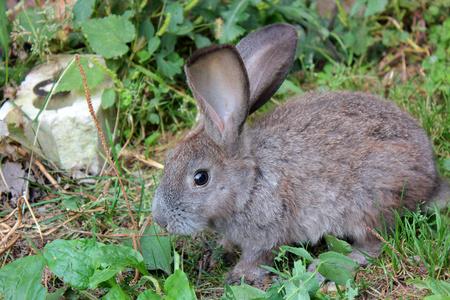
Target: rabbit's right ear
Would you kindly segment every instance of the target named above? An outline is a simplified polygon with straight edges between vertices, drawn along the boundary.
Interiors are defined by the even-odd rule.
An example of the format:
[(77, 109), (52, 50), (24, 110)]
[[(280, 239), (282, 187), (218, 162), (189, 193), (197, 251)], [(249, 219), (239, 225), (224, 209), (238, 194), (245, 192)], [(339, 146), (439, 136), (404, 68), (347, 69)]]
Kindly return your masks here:
[(268, 101), (278, 89), (284, 80), (291, 68), (296, 53), (298, 36), (297, 30), (291, 25), (283, 23), (276, 23), (262, 28), (248, 35), (239, 42), (236, 47), (241, 56), (246, 68), (250, 83), (250, 103), (249, 114), (254, 112)]
[(237, 144), (248, 114), (249, 92), (249, 85), (248, 78), (244, 64), (239, 54), (234, 45), (230, 44), (221, 44), (203, 48), (195, 52), (186, 62), (185, 69), (189, 85), (199, 106), (202, 111), (202, 117), (206, 124), (205, 128), (207, 132), (219, 145), (226, 146), (235, 146), (240, 147)]

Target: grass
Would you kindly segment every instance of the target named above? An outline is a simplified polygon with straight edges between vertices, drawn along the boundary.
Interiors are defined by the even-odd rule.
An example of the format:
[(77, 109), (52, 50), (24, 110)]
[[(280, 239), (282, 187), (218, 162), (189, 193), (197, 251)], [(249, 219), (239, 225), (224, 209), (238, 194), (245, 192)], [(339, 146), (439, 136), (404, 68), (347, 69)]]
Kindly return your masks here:
[[(41, 227), (40, 234), (27, 209), (19, 225), (20, 233), (26, 234), (40, 250), (49, 242), (59, 238), (68, 240), (86, 237), (105, 243), (133, 245), (132, 224), (123, 195), (124, 191), (131, 201), (131, 209), (140, 228), (152, 228), (151, 209), (152, 196), (161, 176), (161, 169), (149, 167), (148, 160), (164, 163), (164, 154), (195, 122), (196, 109), (185, 82), (158, 74), (149, 60), (139, 65), (126, 57), (115, 70), (112, 62), (109, 67), (119, 74), (120, 90), (118, 107), (122, 112), (119, 127), (119, 141), (115, 148), (125, 188), (121, 189), (116, 175), (109, 171), (101, 177), (76, 179), (44, 162), (48, 172), (64, 190), (57, 190), (34, 164), (31, 169), (34, 178), (31, 188), (32, 193), (38, 193), (31, 205)], [(442, 33), (442, 38), (432, 36), (417, 49), (411, 49), (406, 42), (390, 48), (376, 62), (367, 56), (377, 50), (369, 47), (358, 57), (345, 52), (346, 59), (339, 63), (329, 56), (327, 61), (320, 60), (319, 50), (310, 65), (297, 63), (288, 78), (292, 85), (261, 109), (266, 111), (289, 97), (296, 96), (294, 91), (323, 90), (360, 90), (377, 94), (391, 100), (417, 118), (431, 139), (441, 174), (450, 178), (450, 93), (445, 89), (448, 64), (446, 57), (440, 54), (436, 61), (425, 63), (423, 48), (433, 54), (436, 49), (448, 47)], [(436, 211), (428, 215), (412, 212), (397, 217), (397, 227), (393, 235), (380, 234), (384, 244), (381, 256), (356, 274), (356, 286), (361, 299), (422, 299), (433, 293), (438, 294), (446, 289), (439, 284), (450, 280), (450, 213)], [(211, 232), (203, 232), (190, 237), (170, 238), (171, 247), (181, 256), (181, 268), (188, 276), (199, 298), (217, 300), (224, 292), (224, 276), (237, 261), (237, 257), (221, 257), (222, 249), (217, 246), (220, 237)], [(34, 65), (38, 54), (34, 54), (22, 64), (17, 61), (6, 61), (6, 79), (20, 82), (30, 65)], [(20, 238), (2, 257), (3, 265), (36, 252), (27, 240)], [(162, 246), (165, 235), (156, 236), (152, 230), (141, 231), (145, 252), (155, 251), (151, 244)], [(290, 271), (296, 256), (290, 255), (282, 258), (277, 264), (281, 271)], [(45, 283), (50, 293), (65, 285), (62, 281), (50, 275)], [(3, 218), (14, 210), (5, 196), (0, 214)], [(3, 222), (2, 234), (7, 234), (16, 223), (15, 217)], [(317, 297), (321, 299), (342, 299), (346, 296), (320, 292)], [(162, 283), (169, 275), (159, 269), (150, 273)], [(381, 17), (382, 21), (373, 26), (376, 32), (393, 25)], [(437, 32), (443, 32), (439, 14), (434, 15), (430, 28), (441, 26)], [(170, 261), (175, 256), (170, 248), (164, 254), (170, 270)], [(327, 250), (322, 244), (310, 249), (316, 255)], [(98, 289), (85, 292), (96, 297), (104, 295), (105, 291)], [(133, 270), (127, 270), (123, 276), (127, 282), (132, 282)], [(411, 37), (418, 36), (421, 30), (411, 27)], [(380, 33), (367, 33), (372, 39), (382, 39)], [(406, 16), (401, 31), (410, 30)], [(73, 52), (61, 42), (59, 51)], [(385, 14), (401, 19), (400, 15), (387, 10)], [(180, 54), (190, 48), (184, 44), (179, 48)], [(2, 41), (3, 45), (6, 26), (2, 23)], [(337, 25), (336, 34), (342, 33), (342, 25)], [(26, 163), (28, 158), (26, 151), (21, 161)], [(308, 41), (314, 41), (314, 36), (308, 35)], [(299, 62), (306, 57), (302, 52)], [(374, 15), (369, 21), (378, 21)], [(391, 57), (403, 58), (397, 61)], [(432, 7), (426, 6), (432, 13)]]

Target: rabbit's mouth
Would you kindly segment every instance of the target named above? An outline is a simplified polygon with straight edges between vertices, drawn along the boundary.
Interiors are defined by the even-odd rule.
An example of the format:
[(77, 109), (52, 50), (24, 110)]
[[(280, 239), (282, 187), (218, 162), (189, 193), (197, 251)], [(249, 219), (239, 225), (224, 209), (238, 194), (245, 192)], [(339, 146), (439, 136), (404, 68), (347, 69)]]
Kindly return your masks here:
[(177, 222), (171, 223), (169, 222), (165, 228), (169, 233), (177, 235), (190, 235), (202, 230), (204, 229), (199, 227), (202, 227), (197, 223), (190, 222), (186, 220), (177, 220)]

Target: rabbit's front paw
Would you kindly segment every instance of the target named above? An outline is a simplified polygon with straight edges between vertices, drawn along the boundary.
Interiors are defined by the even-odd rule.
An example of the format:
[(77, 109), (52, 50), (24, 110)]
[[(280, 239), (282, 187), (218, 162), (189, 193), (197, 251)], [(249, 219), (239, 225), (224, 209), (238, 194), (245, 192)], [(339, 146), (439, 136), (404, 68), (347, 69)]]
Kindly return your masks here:
[(268, 275), (269, 275), (269, 271), (266, 270), (259, 267), (254, 268), (250, 268), (246, 270), (243, 270), (238, 266), (235, 268), (225, 276), (225, 282), (229, 285), (237, 285), (241, 283), (242, 277), (246, 284), (253, 285), (262, 285), (266, 283), (270, 279)]

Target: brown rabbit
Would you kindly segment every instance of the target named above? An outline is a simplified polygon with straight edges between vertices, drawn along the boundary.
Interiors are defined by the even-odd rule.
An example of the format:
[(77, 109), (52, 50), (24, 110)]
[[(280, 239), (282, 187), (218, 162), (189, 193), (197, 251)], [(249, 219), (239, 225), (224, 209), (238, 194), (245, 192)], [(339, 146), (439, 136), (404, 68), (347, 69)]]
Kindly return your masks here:
[[(294, 27), (280, 23), (265, 27), (247, 36), (236, 46), (229, 44), (215, 45), (198, 50), (188, 60), (185, 67), (189, 85), (202, 112), (199, 124), (169, 152), (160, 185), (155, 192), (152, 215), (158, 224), (174, 234), (188, 235), (209, 227), (223, 234), (224, 240), (242, 249), (241, 259), (231, 273), (231, 281), (239, 280), (243, 275), (249, 283), (262, 279), (268, 272), (258, 266), (270, 264), (274, 256), (272, 250), (289, 243), (316, 243), (324, 233), (350, 239), (354, 247), (377, 258), (382, 244), (364, 227), (380, 228), (381, 215), (389, 227), (395, 220), (393, 209), (407, 208), (414, 211), (420, 203), (431, 204), (434, 198), (442, 205), (450, 198), (448, 182), (438, 176), (431, 144), (427, 136), (415, 119), (391, 103), (376, 96), (359, 92), (309, 93), (287, 102), (250, 124), (246, 124), (247, 117), (265, 103), (277, 90), (289, 71), (296, 52), (297, 33)], [(363, 266), (368, 260), (356, 249), (349, 255)]]

